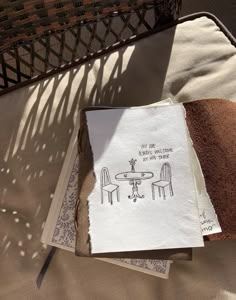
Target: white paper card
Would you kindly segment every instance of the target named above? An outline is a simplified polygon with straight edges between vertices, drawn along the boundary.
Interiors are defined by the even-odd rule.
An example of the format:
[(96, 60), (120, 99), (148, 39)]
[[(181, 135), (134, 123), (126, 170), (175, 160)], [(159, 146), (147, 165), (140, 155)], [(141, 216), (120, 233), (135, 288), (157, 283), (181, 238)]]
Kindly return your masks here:
[[(60, 176), (53, 199), (43, 232), (41, 239), (43, 243), (66, 250), (73, 252), (75, 251), (75, 244), (76, 234), (74, 224), (76, 202), (78, 199), (78, 183), (79, 161), (77, 141), (79, 126), (79, 118), (75, 125), (74, 129)], [(165, 279), (168, 279), (170, 268), (172, 261), (166, 260), (138, 259), (99, 259), (99, 260), (114, 264)], [(153, 104), (152, 106), (166, 105), (172, 103), (172, 99), (167, 99)]]
[(198, 206), (201, 225), (202, 235), (204, 236), (208, 235), (222, 232), (215, 210), (213, 206), (210, 198), (207, 192), (204, 178), (198, 158), (194, 148), (193, 149), (191, 145), (192, 151), (192, 162), (193, 170), (197, 192), (197, 200)]
[(187, 131), (185, 119), (185, 110), (181, 104), (171, 106), (136, 109), (120, 109), (93, 111), (86, 112), (87, 117), (90, 141), (92, 148), (94, 160), (94, 169), (97, 180), (93, 191), (89, 197), (89, 209), (90, 231), (92, 253), (112, 252), (189, 247), (199, 247), (203, 245), (196, 199), (196, 191), (192, 173)]

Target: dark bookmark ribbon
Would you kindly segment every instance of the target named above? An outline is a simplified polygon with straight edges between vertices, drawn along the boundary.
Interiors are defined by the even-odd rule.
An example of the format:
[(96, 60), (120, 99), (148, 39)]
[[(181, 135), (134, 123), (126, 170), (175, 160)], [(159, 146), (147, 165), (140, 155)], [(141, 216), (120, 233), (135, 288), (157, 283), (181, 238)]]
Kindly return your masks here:
[(57, 248), (56, 247), (52, 247), (49, 252), (47, 257), (38, 275), (36, 281), (37, 288), (40, 289), (40, 288), (42, 284), (42, 282), (47, 271), (50, 264), (55, 253)]

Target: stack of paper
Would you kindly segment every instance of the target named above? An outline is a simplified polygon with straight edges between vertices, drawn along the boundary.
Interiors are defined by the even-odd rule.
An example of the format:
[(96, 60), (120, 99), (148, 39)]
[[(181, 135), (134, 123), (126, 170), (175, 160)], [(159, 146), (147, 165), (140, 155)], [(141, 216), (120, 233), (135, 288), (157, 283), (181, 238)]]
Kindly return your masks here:
[[(201, 171), (200, 165), (192, 147), (185, 120), (185, 112), (182, 105), (165, 106), (138, 109), (114, 109), (90, 111), (86, 113), (89, 137), (93, 154), (96, 182), (93, 190), (88, 197), (89, 205), (88, 217), (90, 223), (89, 232), (90, 238), (91, 254), (95, 254), (140, 251), (163, 249), (185, 248), (200, 247), (204, 245), (202, 236), (221, 231), (215, 212), (205, 188), (205, 183)], [(75, 233), (74, 220), (78, 195), (78, 177), (79, 163), (77, 145), (78, 121), (73, 135), (43, 233), (42, 241), (51, 245), (68, 250), (75, 251)], [(165, 278), (168, 276), (170, 261), (135, 259), (106, 259), (106, 261), (133, 268)]]

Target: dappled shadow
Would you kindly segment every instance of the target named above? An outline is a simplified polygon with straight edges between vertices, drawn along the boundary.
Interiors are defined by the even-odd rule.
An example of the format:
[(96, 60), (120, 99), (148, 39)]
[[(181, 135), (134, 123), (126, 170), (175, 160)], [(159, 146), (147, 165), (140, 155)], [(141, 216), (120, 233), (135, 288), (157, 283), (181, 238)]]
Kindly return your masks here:
[[(96, 60), (92, 60), (82, 65), (20, 89), (0, 97), (0, 125), (2, 129), (0, 133), (0, 183), (0, 254), (6, 259), (0, 263), (3, 267), (11, 260), (11, 265), (6, 272), (24, 271), (37, 273), (48, 251), (46, 246), (41, 244), (40, 239), (50, 205), (62, 166), (78, 112), (80, 108), (97, 105), (116, 106), (131, 106), (148, 104), (163, 99), (162, 91), (171, 51), (174, 35), (173, 29), (165, 46), (164, 52), (160, 52), (160, 47), (154, 37), (147, 38), (132, 45), (121, 48), (117, 52), (104, 55)], [(153, 64), (151, 58), (158, 51), (162, 56), (161, 65)], [(149, 70), (154, 78), (148, 78)], [(7, 277), (2, 280), (9, 284)]]

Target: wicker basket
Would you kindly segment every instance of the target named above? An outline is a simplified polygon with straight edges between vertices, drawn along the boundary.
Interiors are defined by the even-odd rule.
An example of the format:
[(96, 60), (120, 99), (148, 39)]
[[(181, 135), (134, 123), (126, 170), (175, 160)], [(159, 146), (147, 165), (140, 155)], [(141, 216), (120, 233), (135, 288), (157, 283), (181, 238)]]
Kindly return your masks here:
[(122, 45), (133, 39), (160, 29), (167, 24), (171, 23), (178, 18), (182, 0), (157, 0), (153, 1), (143, 0), (31, 0), (7, 0), (0, 3), (0, 94), (23, 84), (39, 79), (66, 68), (79, 63)]

